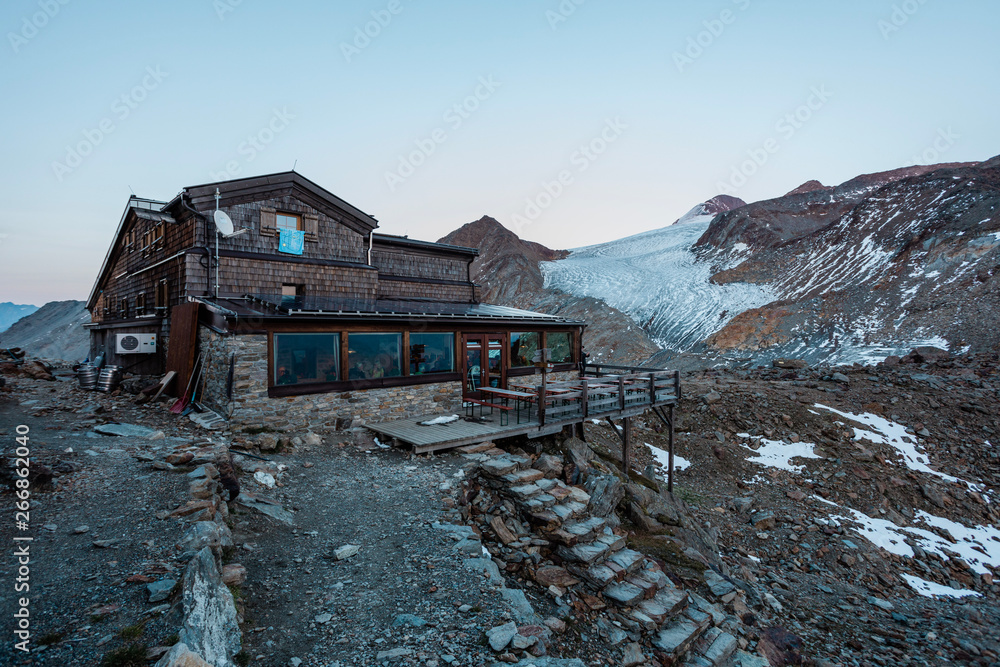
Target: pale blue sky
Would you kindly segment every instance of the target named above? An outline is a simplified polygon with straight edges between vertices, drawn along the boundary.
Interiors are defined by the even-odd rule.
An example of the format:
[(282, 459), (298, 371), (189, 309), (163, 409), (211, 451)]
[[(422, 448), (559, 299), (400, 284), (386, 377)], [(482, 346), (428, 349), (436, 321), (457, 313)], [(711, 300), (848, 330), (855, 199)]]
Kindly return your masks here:
[[(432, 240), (487, 213), (527, 238), (558, 248), (577, 247), (663, 226), (726, 186), (748, 202), (778, 196), (812, 178), (834, 185), (856, 175), (923, 161), (983, 160), (1000, 152), (1000, 48), (1000, 3), (988, 0), (709, 1), (703, 2), (560, 0), (494, 2), (181, 0), (168, 3), (66, 0), (7, 0), (0, 9), (3, 110), (0, 140), (0, 301), (36, 303), (87, 296), (132, 188), (140, 196), (168, 199), (185, 186), (220, 180), (226, 172), (241, 176), (289, 170), (297, 159), (296, 170), (379, 219), (382, 231)], [(355, 40), (366, 29), (375, 37)]]

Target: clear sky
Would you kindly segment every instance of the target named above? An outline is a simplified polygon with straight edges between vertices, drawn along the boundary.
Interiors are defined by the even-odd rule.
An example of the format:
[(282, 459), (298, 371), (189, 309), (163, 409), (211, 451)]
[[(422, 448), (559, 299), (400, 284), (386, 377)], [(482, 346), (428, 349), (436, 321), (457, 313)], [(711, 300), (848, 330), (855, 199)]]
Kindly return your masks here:
[(688, 1), (528, 0), (480, 1), (359, 0), (352, 2), (233, 0), (116, 1), (7, 0), (0, 6), (2, 118), (0, 134), (0, 301), (41, 304), (52, 299), (86, 299), (130, 194), (168, 200), (184, 186), (293, 168), (378, 219), (382, 231), (431, 240), (487, 214), (524, 236), (554, 248), (579, 247), (667, 225), (696, 204), (726, 190), (748, 201), (776, 197), (813, 178), (832, 185), (865, 173), (922, 162), (983, 160), (1000, 153), (1000, 3), (993, 0), (734, 0)]

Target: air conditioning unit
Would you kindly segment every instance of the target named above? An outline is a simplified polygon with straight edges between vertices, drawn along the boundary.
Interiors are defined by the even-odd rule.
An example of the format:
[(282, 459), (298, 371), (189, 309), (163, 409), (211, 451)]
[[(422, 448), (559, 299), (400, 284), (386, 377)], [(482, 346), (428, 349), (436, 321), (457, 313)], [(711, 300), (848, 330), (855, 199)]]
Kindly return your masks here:
[(157, 334), (120, 333), (116, 335), (116, 352), (119, 354), (150, 354), (156, 352), (157, 338)]

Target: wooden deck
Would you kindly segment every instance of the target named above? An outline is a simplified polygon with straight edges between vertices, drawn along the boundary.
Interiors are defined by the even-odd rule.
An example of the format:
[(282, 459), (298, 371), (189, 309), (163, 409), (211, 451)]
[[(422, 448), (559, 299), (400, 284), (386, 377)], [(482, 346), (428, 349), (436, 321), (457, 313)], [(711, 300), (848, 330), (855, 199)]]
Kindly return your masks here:
[[(446, 424), (424, 425), (420, 424), (443, 415), (431, 415), (367, 425), (368, 429), (387, 438), (411, 445), (416, 453), (428, 452), (521, 435), (531, 438), (557, 433), (567, 426), (597, 419), (626, 419), (643, 414), (647, 410), (675, 405), (680, 396), (679, 373), (671, 371), (628, 369), (632, 372), (608, 375), (608, 367), (595, 367), (579, 379), (571, 382), (550, 383), (522, 390), (532, 395), (532, 399), (523, 403), (519, 412), (508, 411), (509, 421), (501, 424), (501, 410), (492, 410), (487, 406), (480, 414), (481, 405), (473, 408), (474, 418), (469, 418), (465, 407), (457, 420)], [(524, 380), (535, 380), (538, 376), (530, 376)]]
[(536, 420), (530, 422), (523, 419), (520, 425), (514, 422), (502, 426), (499, 422), (499, 415), (495, 413), (492, 417), (487, 413), (483, 419), (467, 420), (462, 414), (460, 420), (445, 424), (425, 426), (419, 423), (442, 415), (430, 415), (421, 417), (368, 425), (368, 429), (385, 436), (413, 446), (415, 453), (421, 453), (445, 449), (492, 440), (520, 435), (538, 437), (559, 432), (565, 424), (550, 424), (544, 427)]

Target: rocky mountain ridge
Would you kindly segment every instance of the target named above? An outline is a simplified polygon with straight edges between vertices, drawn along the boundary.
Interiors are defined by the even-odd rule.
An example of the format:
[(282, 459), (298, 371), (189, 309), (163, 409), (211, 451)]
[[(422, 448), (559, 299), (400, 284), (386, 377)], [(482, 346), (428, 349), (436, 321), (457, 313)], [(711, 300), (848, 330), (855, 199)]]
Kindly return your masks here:
[(0, 332), (3, 332), (20, 319), (38, 310), (37, 306), (26, 304), (15, 304), (11, 302), (4, 302), (0, 304)]
[(0, 334), (0, 347), (12, 348), (19, 347), (27, 351), (33, 356), (51, 360), (82, 361), (89, 353), (89, 333), (81, 326), (90, 321), (90, 316), (83, 301), (69, 300), (50, 302), (15, 323), (8, 329)]
[(711, 278), (716, 284), (756, 284), (771, 290), (776, 299), (767, 305), (746, 310), (706, 340), (710, 350), (779, 356), (800, 355), (855, 361), (859, 353), (883, 356), (921, 341), (933, 341), (940, 346), (981, 351), (995, 350), (999, 342), (993, 325), (1000, 305), (1000, 284), (994, 279), (1000, 267), (1000, 158), (988, 162), (938, 166), (932, 170), (905, 170), (890, 173), (901, 178), (859, 177), (841, 186), (760, 202), (717, 217), (695, 246), (699, 258), (719, 269)]
[(473, 280), (481, 286), (483, 301), (494, 304), (537, 311), (588, 322), (584, 343), (593, 361), (599, 360), (608, 363), (638, 363), (656, 352), (658, 348), (638, 325), (625, 314), (594, 298), (576, 296), (545, 287), (539, 263), (565, 258), (569, 251), (549, 249), (539, 244), (523, 240), (492, 217), (485, 216), (443, 237), (439, 242), (478, 248), (481, 254), (473, 263)]

